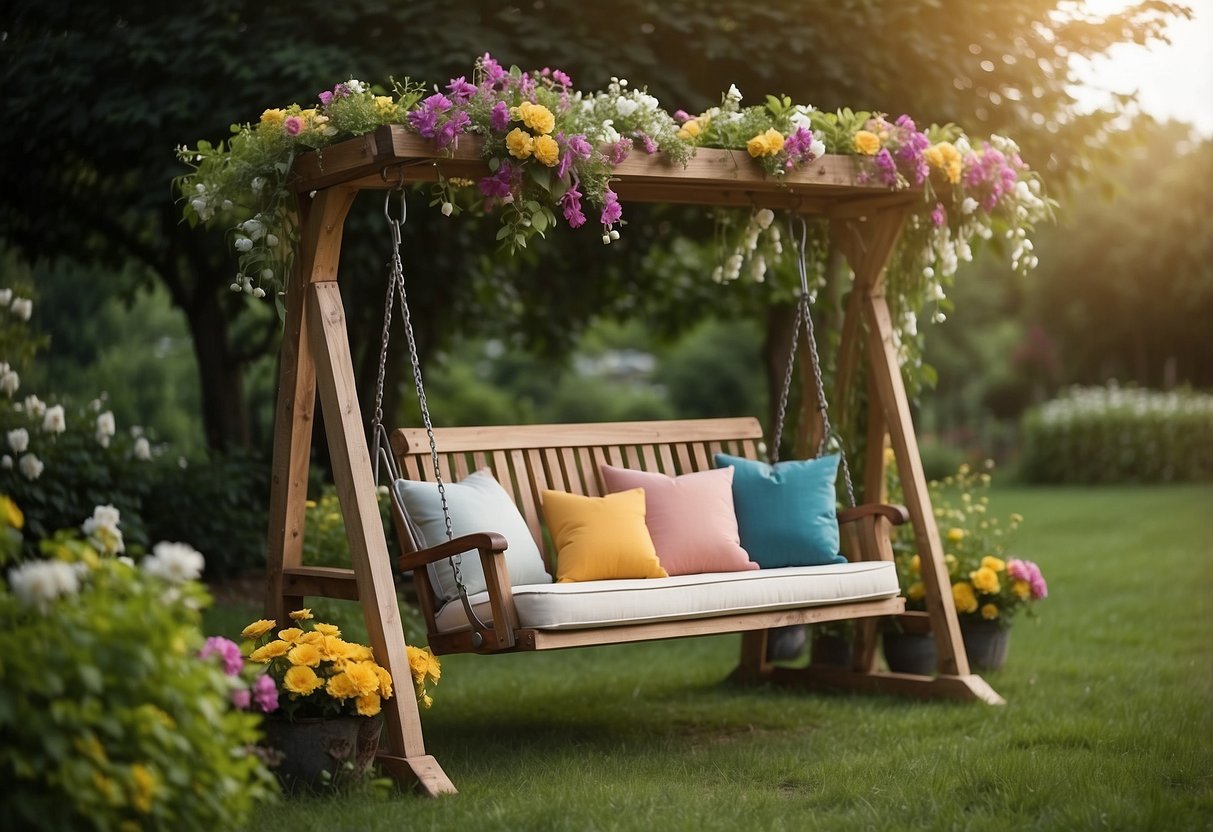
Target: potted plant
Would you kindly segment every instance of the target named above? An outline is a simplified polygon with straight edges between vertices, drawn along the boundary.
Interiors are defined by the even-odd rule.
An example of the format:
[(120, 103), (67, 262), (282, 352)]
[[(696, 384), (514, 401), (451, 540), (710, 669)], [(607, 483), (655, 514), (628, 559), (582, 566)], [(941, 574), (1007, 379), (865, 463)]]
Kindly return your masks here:
[[(309, 608), (289, 613), (296, 625), (273, 632), (278, 623), (270, 619), (255, 621), (243, 630), (242, 637), (246, 639), (247, 663), (273, 682), (279, 693), (278, 708), (267, 714), (264, 724), (265, 736), (264, 749), (286, 789), (311, 788), (366, 773), (377, 751), (382, 722), (382, 702), (393, 695), (393, 681), (387, 670), (375, 662), (371, 648), (343, 640), (338, 626), (315, 621)], [(429, 691), (441, 676), (440, 663), (428, 648), (408, 647), (408, 657), (418, 703), (428, 708), (433, 701)]]
[[(950, 586), (950, 596), (956, 610), (970, 663), (976, 669), (1000, 669), (1006, 660), (1011, 622), (1016, 614), (1047, 596), (1047, 583), (1036, 563), (1010, 555), (1010, 542), (1024, 517), (1013, 513), (1004, 521), (988, 513), (992, 462), (987, 462), (985, 472), (977, 473), (967, 464), (962, 464), (954, 475), (928, 485), (944, 548)], [(882, 638), (885, 657), (890, 669), (901, 672), (931, 673), (935, 665), (934, 645), (925, 619), (905, 618), (886, 627)], [(909, 611), (925, 611), (925, 588), (922, 582), (920, 556), (912, 550), (912, 542), (903, 540), (895, 556), (901, 585)]]

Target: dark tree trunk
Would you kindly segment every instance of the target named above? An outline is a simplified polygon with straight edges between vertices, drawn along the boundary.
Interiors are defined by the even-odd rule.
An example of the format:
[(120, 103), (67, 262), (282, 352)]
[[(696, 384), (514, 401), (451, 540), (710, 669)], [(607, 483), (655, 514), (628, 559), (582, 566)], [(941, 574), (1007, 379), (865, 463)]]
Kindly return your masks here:
[(231, 346), (227, 319), (215, 292), (199, 292), (184, 310), (191, 335), (198, 371), (203, 424), (208, 448), (219, 451), (247, 447), (251, 444), (250, 422), (245, 400), (242, 363), (235, 358)]

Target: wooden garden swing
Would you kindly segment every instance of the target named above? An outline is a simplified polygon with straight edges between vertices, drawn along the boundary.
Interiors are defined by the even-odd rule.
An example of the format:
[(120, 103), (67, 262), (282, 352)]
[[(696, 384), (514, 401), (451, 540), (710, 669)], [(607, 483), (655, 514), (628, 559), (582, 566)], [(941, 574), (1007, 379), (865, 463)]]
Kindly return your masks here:
[[(742, 651), (737, 676), (809, 686), (1003, 702), (968, 666), (902, 379), (883, 284), (884, 267), (909, 213), (923, 196), (917, 189), (896, 191), (860, 182), (855, 159), (827, 156), (776, 181), (739, 152), (701, 148), (685, 169), (668, 166), (661, 157), (636, 154), (615, 169), (613, 187), (622, 200), (783, 209), (824, 219), (856, 276), (843, 327), (834, 400), (844, 402), (866, 351), (869, 403), (865, 495), (883, 495), (886, 438), (896, 461), (921, 560), (928, 613), (904, 613), (904, 599), (888, 597), (732, 614), (728, 611), (619, 626), (546, 629), (519, 621), (500, 556), (508, 543), (500, 534), (481, 533), (403, 555), (397, 566), (413, 572), (435, 652), (512, 652), (741, 631)], [(451, 155), (436, 155), (429, 143), (395, 125), (303, 157), (296, 164), (301, 236), (287, 295), (275, 433), (268, 552), (267, 616), (282, 622), (310, 596), (360, 601), (375, 658), (391, 672), (402, 692), (384, 704), (387, 720), (380, 762), (401, 782), (414, 782), (425, 795), (455, 792), (454, 786), (424, 746), (417, 702), (408, 693), (409, 670), (394, 581), (376, 498), (376, 477), (359, 405), (338, 278), (338, 263), (346, 215), (360, 189), (388, 190), (407, 182), (487, 175), (477, 142), (466, 139)], [(535, 539), (540, 537), (536, 502), (541, 488), (600, 494), (595, 472), (600, 462), (673, 474), (705, 469), (716, 450), (753, 457), (763, 434), (755, 419), (714, 419), (673, 422), (437, 429), (438, 455), (424, 429), (396, 430), (391, 443), (407, 478), (449, 481), (485, 465), (512, 494)], [(352, 560), (352, 570), (301, 565), (310, 445), (318, 393)], [(856, 643), (850, 667), (776, 667), (766, 660), (766, 631), (773, 626), (858, 618)], [(487, 625), (464, 599), (464, 626), (445, 630), (435, 624), (435, 600), (424, 576), (426, 563), (478, 549), (488, 584)], [(877, 621), (896, 613), (928, 619), (939, 657), (937, 677), (880, 672), (876, 663)], [(839, 514), (853, 560), (892, 561), (887, 525), (901, 519), (890, 507), (863, 506)], [(814, 439), (821, 440), (824, 428), (817, 416)]]

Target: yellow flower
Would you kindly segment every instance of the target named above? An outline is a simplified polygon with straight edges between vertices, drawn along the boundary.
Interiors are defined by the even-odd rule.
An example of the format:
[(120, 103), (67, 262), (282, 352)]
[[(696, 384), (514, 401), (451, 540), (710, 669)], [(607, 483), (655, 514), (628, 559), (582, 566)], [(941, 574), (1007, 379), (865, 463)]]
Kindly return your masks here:
[(999, 592), (1000, 588), (1000, 583), (997, 574), (993, 569), (984, 566), (970, 573), (970, 578), (974, 588), (983, 593), (988, 594), (995, 594)]
[(283, 679), (283, 686), (288, 692), (304, 696), (308, 695), (324, 684), (323, 680), (318, 676), (312, 668), (305, 665), (296, 665), (287, 670)]
[(15, 502), (6, 495), (0, 495), (0, 520), (9, 527), (20, 530), (24, 527), (24, 516), (21, 510)]
[(366, 662), (350, 663), (344, 674), (356, 690), (359, 696), (378, 691), (380, 687), (380, 680), (373, 663)]
[(309, 644), (296, 644), (287, 654), (288, 660), (295, 666), (303, 666), (314, 667), (318, 666), (321, 660), (321, 652), (316, 646)]
[(855, 134), (853, 142), (856, 150), (863, 155), (874, 155), (880, 150), (880, 138), (875, 134), (866, 130), (860, 130)]
[(966, 582), (959, 582), (952, 585), (954, 605), (958, 613), (965, 614), (975, 612), (978, 606), (975, 594), (972, 585)]
[(394, 113), (396, 106), (394, 100), (389, 96), (374, 96), (374, 104), (376, 112), (380, 117), (385, 117)]
[(996, 620), (999, 616), (999, 609), (994, 603), (988, 603), (981, 606), (980, 612), (983, 618), (987, 620)]
[(314, 626), (314, 630), (325, 636), (339, 637), (341, 634), (340, 629), (335, 625), (324, 623), (316, 623)]
[(393, 692), (391, 675), (386, 669), (376, 664), (374, 668), (379, 680), (379, 695), (385, 699), (391, 697)]
[(310, 608), (306, 608), (298, 610), (289, 613), (289, 617), (293, 620), (298, 621), (308, 620), (313, 618)]
[(326, 690), (329, 695), (336, 699), (343, 700), (356, 697), (361, 694), (353, 681), (347, 673), (340, 673), (330, 678), (326, 686)]
[(436, 683), (441, 677), (441, 665), (438, 659), (428, 647), (421, 648), (410, 646), (407, 649), (409, 664), (415, 683), (422, 684), (427, 678)]
[(960, 153), (952, 143), (944, 141), (929, 147), (923, 153), (924, 158), (931, 167), (942, 170), (950, 183), (954, 184), (959, 181), (962, 170), (962, 158)]
[(318, 645), (322, 643), (325, 637), (323, 634), (315, 631), (310, 631), (304, 633), (297, 641), (298, 644), (314, 644)]
[(533, 150), (535, 158), (544, 165), (550, 167), (556, 165), (559, 159), (559, 145), (554, 139), (546, 135), (540, 135), (533, 140)]
[(131, 804), (139, 812), (145, 814), (149, 813), (151, 809), (152, 798), (157, 784), (154, 774), (144, 765), (137, 763), (131, 765)]
[(332, 636), (325, 636), (317, 646), (323, 658), (329, 660), (342, 660), (350, 658), (355, 646), (336, 637)]
[(948, 530), (946, 537), (949, 542), (959, 542), (963, 540), (966, 535), (965, 531), (961, 528), (953, 527)]
[(529, 128), (539, 135), (546, 135), (554, 129), (555, 119), (552, 113), (545, 106), (528, 102), (524, 102), (510, 112), (513, 117), (520, 120)]
[(277, 637), (284, 642), (293, 643), (297, 641), (302, 636), (304, 631), (298, 628), (293, 627), (280, 630)]
[(272, 129), (277, 129), (281, 128), (286, 115), (284, 110), (276, 108), (263, 110), (260, 120), (260, 124)]
[(909, 565), (910, 571), (914, 574), (919, 574), (921, 570), (921, 560), (919, 554), (914, 554), (911, 559)]
[(945, 554), (944, 559), (946, 567), (950, 576), (953, 576), (958, 566), (958, 559), (953, 555), (949, 554)]
[(519, 159), (526, 159), (531, 155), (534, 149), (534, 139), (530, 134), (519, 128), (514, 128), (506, 137), (506, 143), (509, 154)]
[(991, 569), (996, 572), (1000, 572), (1005, 571), (1006, 567), (1005, 561), (994, 556), (984, 556), (981, 562), (981, 567)]
[(685, 141), (697, 138), (701, 134), (703, 127), (698, 119), (691, 119), (683, 124), (676, 134), (678, 138)]
[(356, 709), (359, 714), (365, 716), (373, 716), (379, 713), (381, 709), (381, 699), (378, 693), (372, 692), (356, 698)]
[(752, 138), (747, 143), (747, 150), (750, 155), (755, 158), (775, 155), (783, 148), (785, 140), (782, 134), (773, 128), (769, 128), (767, 131)]
[(255, 622), (245, 627), (241, 634), (244, 639), (257, 639), (278, 625), (275, 620), (263, 619)]
[(916, 601), (923, 599), (925, 596), (925, 587), (921, 581), (916, 581), (907, 590), (907, 597), (909, 600)]
[(1028, 600), (1031, 595), (1031, 591), (1030, 582), (1021, 579), (1012, 581), (1011, 590), (1016, 597), (1022, 600)]
[(373, 661), (374, 657), (373, 652), (371, 648), (358, 644), (351, 644), (348, 653), (348, 658), (353, 661)]
[(286, 642), (277, 640), (268, 643), (258, 648), (251, 653), (248, 658), (253, 662), (267, 663), (273, 659), (284, 655), (291, 649), (292, 645)]

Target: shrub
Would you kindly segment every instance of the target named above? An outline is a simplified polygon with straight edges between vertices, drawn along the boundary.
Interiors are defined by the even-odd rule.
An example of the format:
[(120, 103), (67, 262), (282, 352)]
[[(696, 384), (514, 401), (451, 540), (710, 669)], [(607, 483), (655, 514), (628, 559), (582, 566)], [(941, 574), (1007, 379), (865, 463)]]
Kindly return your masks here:
[(1074, 388), (1026, 414), (1023, 423), (1024, 444), (1023, 475), (1029, 481), (1043, 483), (1099, 483), (1132, 482), (1153, 483), (1213, 479), (1213, 396), (1187, 391), (1160, 392), (1133, 388), (1122, 389), (1113, 383), (1105, 387)]
[[(199, 609), (208, 601), (204, 588), (192, 579), (201, 568), (202, 556), (181, 544), (160, 544), (140, 566), (112, 555), (121, 539), (112, 508), (101, 507), (91, 519), (108, 528), (87, 541), (76, 531), (60, 532), (41, 544), (49, 559), (30, 561), (10, 571), (0, 588), (0, 776), (6, 784), (0, 812), (11, 829), (133, 829), (208, 830), (242, 825), (255, 802), (273, 795), (272, 777), (251, 749), (257, 738), (258, 716), (232, 708), (230, 682), (218, 663), (197, 656), (202, 643)], [(0, 523), (21, 525), (20, 513), (5, 512)]]

